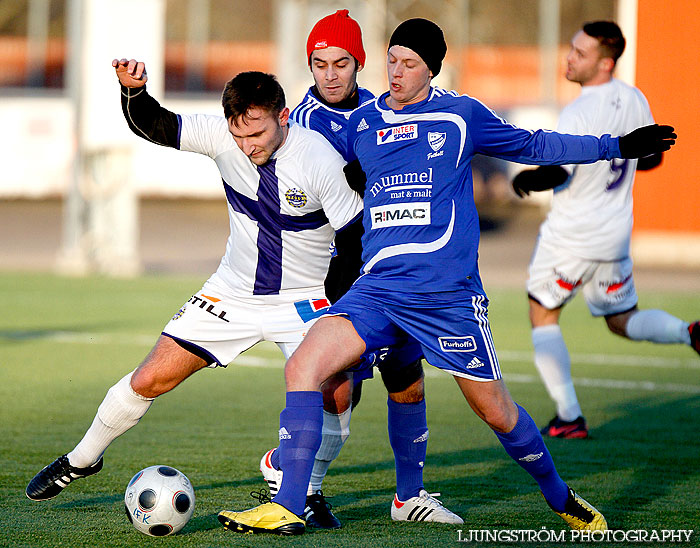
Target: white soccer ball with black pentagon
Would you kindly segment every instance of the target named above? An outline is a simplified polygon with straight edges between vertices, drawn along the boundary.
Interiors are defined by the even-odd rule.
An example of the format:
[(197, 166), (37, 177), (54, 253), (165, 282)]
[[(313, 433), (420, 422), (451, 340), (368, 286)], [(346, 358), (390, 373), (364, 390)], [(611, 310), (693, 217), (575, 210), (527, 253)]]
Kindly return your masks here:
[(158, 465), (145, 468), (136, 474), (128, 484), (125, 494), (125, 505), (126, 513), (131, 523), (138, 531), (151, 536), (166, 536), (178, 532), (187, 524), (193, 513), (195, 505), (195, 495), (194, 490), (188, 478), (182, 473), (173, 467), (162, 465)]

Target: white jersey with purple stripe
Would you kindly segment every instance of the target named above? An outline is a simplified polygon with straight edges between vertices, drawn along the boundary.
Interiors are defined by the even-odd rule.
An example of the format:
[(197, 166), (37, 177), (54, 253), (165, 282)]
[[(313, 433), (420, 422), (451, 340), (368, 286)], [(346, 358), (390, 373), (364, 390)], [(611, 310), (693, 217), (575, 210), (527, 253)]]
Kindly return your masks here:
[(284, 143), (264, 166), (255, 166), (238, 147), (229, 132), (224, 117), (209, 115), (180, 115), (180, 149), (205, 154), (216, 162), (222, 177), (228, 203), (230, 230), (225, 252), (216, 274), (230, 289), (232, 295), (287, 295), (290, 299), (323, 293), (323, 286), (331, 255), (329, 247), (335, 233), (357, 217), (362, 209), (362, 202), (358, 195), (348, 187), (342, 169), (345, 163), (342, 157), (318, 134), (292, 123)]
[[(570, 255), (596, 261), (614, 261), (628, 256), (633, 222), (632, 192), (637, 163), (637, 159), (616, 159), (587, 165), (565, 166), (571, 175), (565, 183), (555, 189), (551, 209), (540, 230), (541, 238), (549, 244), (565, 250)], [(579, 97), (564, 108), (560, 116), (557, 131), (566, 133), (600, 135), (607, 133), (614, 135), (625, 135), (636, 128), (655, 123), (648, 104), (642, 93), (636, 88), (613, 79), (609, 83), (593, 86), (584, 86)]]
[[(300, 104), (293, 110), (290, 116), (292, 120), (306, 128), (316, 131), (325, 137), (328, 142), (347, 160), (347, 132), (348, 120), (353, 110), (337, 109), (323, 103), (313, 94), (313, 85), (307, 92)], [(358, 86), (359, 106), (375, 97), (372, 92)]]
[(376, 288), (423, 293), (465, 289), (483, 294), (478, 268), (479, 223), (473, 196), (471, 158), (478, 153), (526, 164), (562, 164), (597, 161), (620, 155), (617, 138), (565, 135), (542, 130), (533, 132), (509, 124), (480, 102), (470, 97), (432, 87), (427, 99), (395, 111), (386, 106), (387, 93), (355, 110), (350, 117), (348, 129), (348, 159), (358, 158), (368, 178), (364, 199), (363, 276)]

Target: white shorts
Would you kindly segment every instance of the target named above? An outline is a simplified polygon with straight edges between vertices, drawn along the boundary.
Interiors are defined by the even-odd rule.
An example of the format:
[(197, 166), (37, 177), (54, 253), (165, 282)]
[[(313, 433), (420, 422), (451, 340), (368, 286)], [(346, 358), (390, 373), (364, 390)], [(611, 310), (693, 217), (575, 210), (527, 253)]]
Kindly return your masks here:
[(596, 261), (568, 256), (561, 252), (560, 248), (553, 246), (539, 240), (534, 251), (529, 267), (529, 278), (527, 284), (528, 294), (546, 308), (552, 310), (560, 307), (570, 301), (582, 287), (584, 298), (593, 317), (617, 314), (632, 309), (638, 303), (632, 272), (632, 261), (629, 257), (616, 261)]
[(252, 295), (241, 297), (227, 295), (225, 287), (216, 281), (216, 274), (206, 282), (200, 291), (191, 297), (173, 317), (163, 330), (163, 334), (195, 346), (201, 355), (209, 358), (213, 366), (225, 366), (243, 352), (262, 340), (275, 342), (287, 359), (301, 343), (309, 329), (330, 305), (320, 289), (318, 295), (303, 299), (278, 295)]

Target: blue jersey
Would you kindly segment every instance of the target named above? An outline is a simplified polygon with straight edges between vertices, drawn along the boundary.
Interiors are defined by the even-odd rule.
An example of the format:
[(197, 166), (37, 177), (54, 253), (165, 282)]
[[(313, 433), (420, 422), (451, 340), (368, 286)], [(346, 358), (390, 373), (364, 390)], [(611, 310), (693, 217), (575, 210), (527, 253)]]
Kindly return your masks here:
[[(293, 110), (290, 116), (292, 120), (306, 128), (316, 131), (324, 136), (329, 143), (347, 160), (347, 134), (348, 120), (353, 110), (349, 109), (339, 109), (331, 107), (323, 103), (314, 95), (312, 86), (298, 106)], [(358, 86), (359, 100), (359, 106), (375, 97), (373, 93)]]
[(395, 111), (386, 106), (387, 93), (355, 110), (350, 117), (348, 127), (348, 161), (358, 158), (367, 176), (364, 200), (363, 273), (362, 282), (383, 289), (423, 293), (467, 289), (476, 293), (483, 293), (478, 267), (479, 223), (473, 196), (471, 158), (478, 153), (525, 164), (556, 164), (589, 163), (619, 155), (617, 138), (567, 135), (541, 130), (533, 132), (509, 124), (480, 102), (470, 97), (432, 87), (428, 99)]

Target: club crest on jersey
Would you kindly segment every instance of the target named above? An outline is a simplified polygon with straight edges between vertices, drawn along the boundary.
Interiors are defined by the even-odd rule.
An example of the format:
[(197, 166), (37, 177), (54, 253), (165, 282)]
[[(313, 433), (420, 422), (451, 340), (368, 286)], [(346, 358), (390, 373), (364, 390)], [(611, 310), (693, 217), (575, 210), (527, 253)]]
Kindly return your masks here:
[(287, 201), (292, 207), (299, 208), (303, 207), (307, 202), (307, 197), (304, 191), (300, 189), (296, 188), (292, 188), (285, 192), (285, 197)]
[(416, 139), (418, 138), (417, 124), (407, 124), (405, 125), (377, 130), (377, 145), (387, 144), (392, 142)]
[(407, 203), (403, 203), (380, 206), (370, 208), (370, 212), (372, 225), (372, 230), (380, 228), (399, 226), (418, 225), (429, 225), (431, 221), (430, 208), (430, 202), (411, 202)]
[(428, 142), (433, 151), (438, 152), (436, 151), (440, 150), (446, 141), (446, 133), (440, 132), (428, 132), (427, 136)]
[(477, 348), (475, 340), (473, 336), (465, 336), (463, 337), (438, 337), (440, 347), (443, 352), (474, 352)]

